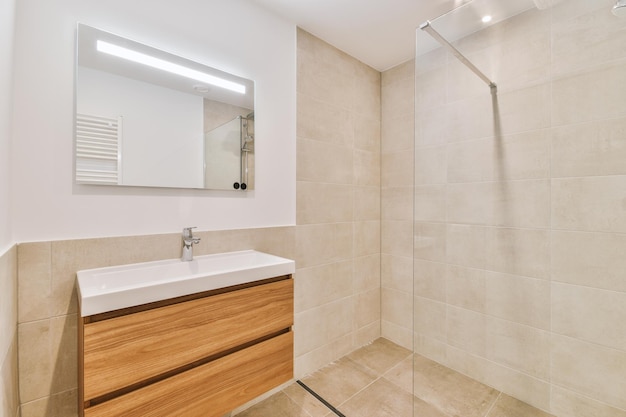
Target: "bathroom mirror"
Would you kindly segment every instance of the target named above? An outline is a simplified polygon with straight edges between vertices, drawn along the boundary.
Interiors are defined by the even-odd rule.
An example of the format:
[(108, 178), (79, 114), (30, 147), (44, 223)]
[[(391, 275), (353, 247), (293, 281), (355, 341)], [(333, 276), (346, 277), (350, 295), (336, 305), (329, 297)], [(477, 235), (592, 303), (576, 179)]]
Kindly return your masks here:
[(252, 190), (254, 185), (254, 82), (92, 27), (79, 24), (77, 30), (75, 141), (75, 181), (79, 184), (92, 184), (233, 190)]

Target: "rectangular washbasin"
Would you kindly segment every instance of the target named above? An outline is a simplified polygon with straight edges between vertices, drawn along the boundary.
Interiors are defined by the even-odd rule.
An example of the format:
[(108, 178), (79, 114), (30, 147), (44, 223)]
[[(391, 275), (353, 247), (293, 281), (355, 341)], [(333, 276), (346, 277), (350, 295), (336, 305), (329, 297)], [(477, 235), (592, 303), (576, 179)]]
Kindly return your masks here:
[(294, 273), (296, 263), (292, 260), (252, 250), (198, 256), (193, 261), (184, 262), (179, 259), (173, 259), (77, 271), (77, 286), (81, 316), (87, 316), (182, 296), (251, 282)]

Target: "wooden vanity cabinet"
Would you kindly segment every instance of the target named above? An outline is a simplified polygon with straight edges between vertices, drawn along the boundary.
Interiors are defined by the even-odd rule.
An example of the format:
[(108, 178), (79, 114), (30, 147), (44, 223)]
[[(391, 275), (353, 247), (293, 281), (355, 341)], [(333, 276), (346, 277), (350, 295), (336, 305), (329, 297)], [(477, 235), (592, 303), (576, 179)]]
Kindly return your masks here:
[(81, 317), (79, 323), (79, 415), (87, 417), (173, 417), (218, 417), (291, 379), (293, 374), (293, 280), (290, 275), (249, 284), (232, 287), (93, 316)]

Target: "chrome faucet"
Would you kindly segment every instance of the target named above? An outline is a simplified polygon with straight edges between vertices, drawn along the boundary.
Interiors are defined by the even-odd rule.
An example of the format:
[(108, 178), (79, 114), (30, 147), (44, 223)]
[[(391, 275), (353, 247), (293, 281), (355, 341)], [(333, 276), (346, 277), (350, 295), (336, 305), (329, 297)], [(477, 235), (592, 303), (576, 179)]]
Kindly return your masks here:
[(199, 238), (193, 237), (192, 230), (197, 227), (188, 227), (183, 229), (182, 239), (183, 241), (182, 253), (181, 260), (187, 262), (193, 260), (193, 245), (199, 243), (201, 239)]

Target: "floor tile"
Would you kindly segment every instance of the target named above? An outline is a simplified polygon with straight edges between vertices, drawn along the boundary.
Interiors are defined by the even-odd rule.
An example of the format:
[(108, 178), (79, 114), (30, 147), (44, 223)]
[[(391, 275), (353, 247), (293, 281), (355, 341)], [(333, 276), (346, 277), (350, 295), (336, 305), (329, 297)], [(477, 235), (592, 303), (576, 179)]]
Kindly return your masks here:
[[(306, 385), (348, 417), (555, 417), (513, 398), (420, 355), (412, 355), (409, 351), (383, 339), (379, 339), (302, 379)], [(297, 383), (293, 383), (285, 389), (239, 414), (235, 417), (337, 417), (333, 412)]]
[(426, 358), (415, 354), (414, 384), (415, 396), (428, 403), (452, 417), (483, 417), (492, 406), (499, 395), (498, 391)]
[(392, 383), (382, 378), (380, 378), (350, 399), (345, 403), (336, 408), (348, 417), (368, 416), (385, 417), (412, 417), (413, 407), (413, 396), (407, 392), (400, 390)]
[(410, 356), (392, 368), (383, 375), (383, 377), (397, 386), (409, 393), (413, 394), (413, 360), (412, 356)]
[(347, 358), (343, 358), (302, 379), (305, 384), (331, 404), (341, 404), (371, 383), (377, 378), (376, 374), (371, 370)]
[(238, 414), (237, 417), (310, 417), (312, 416), (293, 401), (283, 392), (278, 392), (267, 399)]
[(555, 417), (551, 414), (549, 414), (505, 394), (501, 394), (494, 406), (487, 416), (488, 417)]
[(411, 351), (385, 339), (379, 338), (373, 342), (359, 349), (346, 356), (350, 359), (365, 366), (374, 371), (379, 375), (383, 374), (411, 355)]
[(329, 409), (321, 402), (297, 383), (293, 383), (282, 391), (284, 393), (294, 402), (303, 409), (312, 417), (324, 417), (329, 413)]

